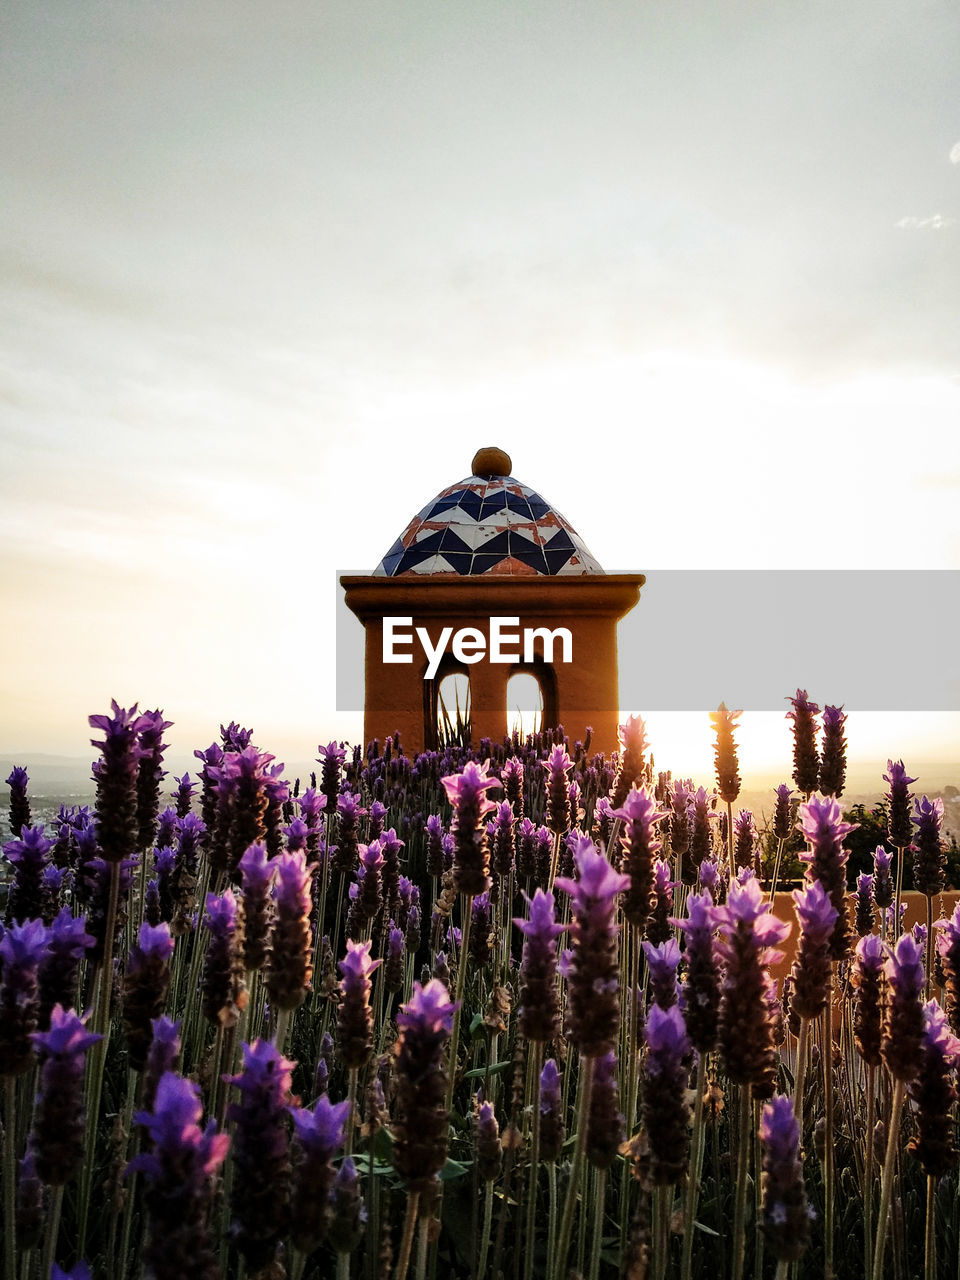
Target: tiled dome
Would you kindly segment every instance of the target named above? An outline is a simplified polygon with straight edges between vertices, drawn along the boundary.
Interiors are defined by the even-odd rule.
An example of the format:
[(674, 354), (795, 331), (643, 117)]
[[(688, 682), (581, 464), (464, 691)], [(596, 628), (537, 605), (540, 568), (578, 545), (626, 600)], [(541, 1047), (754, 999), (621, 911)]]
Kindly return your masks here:
[(600, 574), (604, 571), (567, 520), (534, 491), (508, 474), (512, 462), (500, 449), (481, 449), (472, 461), (473, 474), (439, 493), (414, 517), (374, 571), (375, 576), (451, 573), (462, 575), (571, 575)]

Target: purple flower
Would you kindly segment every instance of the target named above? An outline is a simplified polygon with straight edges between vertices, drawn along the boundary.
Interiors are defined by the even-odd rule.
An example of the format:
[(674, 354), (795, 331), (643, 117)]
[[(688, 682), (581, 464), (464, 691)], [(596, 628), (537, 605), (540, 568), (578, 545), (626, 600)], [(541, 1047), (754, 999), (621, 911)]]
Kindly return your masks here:
[(270, 892), (276, 873), (275, 863), (268, 856), (265, 844), (258, 842), (248, 847), (237, 866), (241, 877), (244, 924), (243, 951), (243, 964), (246, 971), (261, 970), (267, 961), (267, 942), (272, 915), (272, 903)]
[(14, 880), (9, 890), (6, 914), (6, 920), (8, 924), (15, 920), (20, 922), (42, 916), (44, 900), (43, 877), (54, 841), (46, 837), (44, 824), (34, 826), (22, 826), (19, 838), (6, 842), (2, 849), (3, 855), (15, 868)]
[(124, 976), (123, 1022), (130, 1066), (138, 1072), (144, 1068), (152, 1037), (152, 1022), (161, 1015), (168, 993), (171, 977), (170, 963), (175, 945), (166, 922), (154, 927), (145, 921), (141, 926), (137, 943), (131, 947)]
[(63, 907), (49, 927), (39, 966), (39, 1022), (41, 1027), (48, 1026), (52, 1008), (59, 1003), (65, 1008), (75, 1007), (77, 1002), (80, 963), (86, 952), (94, 943), (94, 938), (85, 931), (86, 916), (72, 917), (69, 907)]
[(888, 987), (883, 1030), (882, 1053), (884, 1062), (894, 1079), (909, 1082), (918, 1072), (923, 1029), (922, 998), (924, 987), (923, 949), (909, 933), (900, 936), (886, 962), (884, 969)]
[(454, 840), (454, 882), (459, 892), (470, 898), (489, 889), (489, 846), (483, 820), (497, 805), (486, 796), (488, 789), (501, 787), (500, 780), (487, 776), (487, 764), (482, 766), (469, 760), (460, 774), (446, 776), (441, 779), (448, 799), (454, 810), (452, 833)]
[(501, 776), (506, 798), (510, 804), (513, 816), (517, 820), (523, 820), (524, 798), (523, 789), (525, 769), (523, 763), (517, 756), (507, 758), (501, 770)]
[(556, 981), (557, 959), (557, 939), (568, 927), (555, 922), (553, 894), (537, 888), (532, 899), (523, 894), (528, 904), (528, 919), (515, 918), (514, 923), (524, 936), (520, 976), (519, 1031), (526, 1040), (546, 1042), (554, 1039), (560, 1030), (560, 1007)]
[(233, 1027), (247, 1002), (247, 995), (243, 981), (240, 949), (242, 941), (242, 921), (239, 915), (237, 902), (231, 889), (227, 889), (222, 896), (207, 895), (204, 923), (211, 935), (206, 951), (201, 982), (202, 1008), (205, 1017), (214, 1024)]
[(733, 803), (739, 796), (741, 781), (739, 773), (735, 741), (733, 735), (737, 725), (737, 721), (742, 714), (741, 710), (729, 711), (722, 701), (716, 712), (710, 712), (710, 718), (717, 736), (714, 748), (716, 770), (720, 797), (727, 803)]
[(720, 881), (720, 873), (717, 863), (710, 858), (706, 858), (699, 863), (698, 877), (701, 888), (712, 895), (716, 894)]
[(560, 1079), (558, 1068), (555, 1060), (551, 1058), (546, 1060), (540, 1075), (538, 1103), (541, 1121), (541, 1132), (540, 1153), (543, 1160), (554, 1161), (560, 1158), (565, 1137)]
[(334, 1180), (329, 1199), (330, 1217), (328, 1240), (336, 1253), (347, 1254), (356, 1248), (363, 1236), (367, 1219), (367, 1212), (359, 1187), (359, 1177), (352, 1158), (348, 1156), (344, 1158)]
[(653, 793), (643, 786), (631, 789), (620, 808), (611, 810), (611, 816), (623, 823), (621, 872), (629, 879), (622, 905), (624, 918), (639, 930), (644, 928), (655, 901), (654, 859), (661, 846), (653, 834), (654, 825), (668, 814), (658, 808)]
[(443, 873), (444, 868), (443, 857), (443, 843), (444, 831), (440, 816), (433, 814), (427, 818), (425, 827), (426, 837), (426, 873), (432, 877), (439, 878)]
[(83, 1162), (85, 1129), (84, 1116), (84, 1070), (87, 1049), (103, 1037), (87, 1031), (83, 1021), (75, 1012), (56, 1005), (52, 1011), (49, 1031), (31, 1034), (40, 1062), (40, 1075), (29, 1141), (39, 1179), (49, 1185), (63, 1185), (78, 1176)]
[(680, 961), (679, 945), (674, 937), (656, 946), (648, 941), (643, 941), (643, 950), (646, 958), (651, 990), (652, 1002), (666, 1010), (677, 1003), (678, 996), (677, 973)]
[(286, 1120), (293, 1063), (285, 1059), (271, 1042), (258, 1040), (251, 1044), (243, 1044), (243, 1070), (239, 1075), (223, 1077), (241, 1093), (241, 1101), (231, 1103), (226, 1114), (234, 1124), (231, 1154), (234, 1174), (231, 1198), (231, 1235), (252, 1271), (260, 1270), (272, 1261), (279, 1241), (286, 1232), (289, 1216), (291, 1185), (290, 1151)]
[(358, 855), (358, 824), (365, 811), (360, 806), (360, 796), (348, 792), (336, 798), (336, 810), (338, 817), (338, 831), (339, 841), (333, 863), (341, 875), (353, 873), (357, 865)]
[(493, 827), (492, 865), (497, 876), (505, 881), (514, 867), (514, 813), (510, 800), (505, 800), (497, 807)]
[(651, 943), (658, 945), (669, 940), (672, 935), (670, 920), (674, 906), (673, 899), (673, 891), (678, 882), (671, 880), (671, 865), (658, 857), (654, 864), (652, 911), (647, 923), (646, 934)]
[(167, 746), (162, 741), (163, 732), (173, 724), (164, 720), (162, 711), (145, 711), (139, 718), (138, 741), (139, 756), (136, 787), (137, 797), (138, 849), (145, 853), (154, 843), (162, 779), (166, 776), (162, 768), (162, 758)]
[(451, 1002), (446, 986), (434, 978), (423, 986), (416, 982), (410, 1000), (400, 1008), (397, 1018), (399, 1035), (395, 1048), (397, 1114), (394, 1125), (394, 1166), (409, 1190), (422, 1192), (432, 1188), (435, 1178), (446, 1161), (448, 1141), (448, 1116), (445, 1104), (447, 1079), (443, 1066), (444, 1049), (451, 1035), (456, 1004)]
[(800, 805), (799, 817), (804, 836), (811, 847), (799, 856), (807, 865), (806, 875), (809, 879), (820, 882), (828, 894), (837, 914), (830, 942), (830, 956), (836, 960), (845, 959), (849, 953), (851, 938), (846, 902), (846, 863), (850, 853), (842, 847), (842, 839), (859, 825), (844, 822), (839, 802), (832, 797), (814, 798)]
[(646, 1051), (642, 1060), (643, 1075), (641, 1113), (650, 1148), (651, 1176), (656, 1185), (673, 1185), (680, 1181), (686, 1169), (689, 1156), (689, 1105), (687, 1101), (686, 1083), (691, 1047), (680, 1008), (676, 1004), (666, 1010), (655, 1004), (649, 1009), (644, 1031)]
[(946, 1010), (951, 1027), (955, 1033), (960, 1033), (960, 901), (950, 918), (942, 918), (935, 922), (934, 927), (937, 931), (936, 945), (944, 976), (944, 989)]
[(844, 725), (847, 718), (841, 706), (825, 706), (823, 714), (823, 741), (819, 772), (819, 789), (823, 795), (831, 795), (838, 798), (842, 795), (846, 776), (846, 744)]
[(90, 715), (89, 726), (104, 733), (104, 740), (93, 740), (92, 745), (101, 749), (101, 759), (93, 765), (97, 789), (96, 809), (98, 842), (103, 858), (110, 863), (118, 863), (136, 851), (138, 840), (138, 813), (137, 780), (141, 752), (139, 737), (145, 719), (137, 713), (137, 704), (124, 710), (112, 699), (112, 715)]
[(720, 1044), (728, 1075), (733, 1083), (759, 1085), (765, 1082), (775, 1056), (774, 1028), (768, 996), (769, 978), (768, 967), (782, 960), (782, 953), (773, 948), (790, 934), (791, 925), (774, 917), (757, 880), (751, 876), (745, 883), (731, 884), (726, 905), (717, 909), (717, 919), (723, 938), (717, 947), (726, 967), (722, 985), (720, 1016)]
[(858, 937), (864, 937), (872, 931), (875, 917), (874, 904), (874, 875), (869, 873), (862, 873), (857, 877), (855, 923)]
[(14, 766), (11, 772), (5, 780), (11, 791), (9, 805), (9, 823), (12, 834), (17, 837), (24, 827), (29, 827), (31, 820), (31, 812), (27, 789), (29, 780), (27, 770), (20, 766)]
[(300, 851), (294, 853), (284, 852), (275, 859), (276, 879), (273, 890), (275, 913), (270, 936), (266, 974), (266, 985), (271, 1006), (276, 1009), (295, 1009), (303, 1002), (312, 977), (312, 934), (309, 918), (312, 904), (310, 890), (311, 873), (306, 866), (305, 854)]
[(734, 821), (734, 836), (735, 864), (738, 869), (754, 869), (756, 834), (752, 812), (744, 809), (739, 811)]
[(894, 899), (894, 889), (891, 872), (892, 855), (881, 845), (876, 848), (874, 855), (874, 898), (877, 906), (883, 911), (892, 906)]
[(478, 1176), (483, 1181), (491, 1181), (497, 1177), (500, 1171), (502, 1148), (498, 1126), (493, 1105), (488, 1101), (480, 1101), (479, 1093), (475, 1099), (474, 1140)]
[(317, 1248), (327, 1234), (330, 1218), (329, 1196), (336, 1174), (333, 1158), (344, 1142), (350, 1107), (349, 1100), (332, 1104), (326, 1094), (320, 1094), (312, 1109), (288, 1108), (295, 1124), (292, 1153), (294, 1176), (290, 1210), (291, 1238), (295, 1247), (306, 1255)]
[(684, 932), (686, 940), (685, 954), (687, 974), (681, 993), (681, 1005), (689, 1038), (699, 1054), (710, 1052), (716, 1046), (720, 997), (720, 968), (714, 938), (717, 921), (717, 909), (708, 890), (701, 894), (689, 893), (686, 903), (687, 915), (685, 920), (675, 919), (671, 921)]
[(40, 919), (12, 925), (0, 939), (0, 1055), (0, 1076), (15, 1076), (27, 1070), (32, 1063), (31, 1036), (36, 1030), (39, 1009), (38, 973), (47, 937), (47, 930)]
[(631, 715), (618, 728), (618, 739), (619, 749), (616, 774), (614, 780), (611, 802), (613, 809), (622, 806), (632, 787), (642, 784), (645, 774), (644, 754), (648, 746), (644, 723), (640, 715)]
[(346, 758), (346, 750), (334, 740), (324, 746), (318, 746), (318, 762), (322, 765), (320, 785), (320, 790), (326, 801), (326, 811), (331, 814), (337, 809), (340, 784), (340, 773)]
[(136, 1156), (126, 1171), (142, 1171), (147, 1183), (144, 1195), (148, 1222), (147, 1243), (143, 1248), (144, 1265), (152, 1280), (181, 1280), (186, 1274), (199, 1280), (215, 1280), (219, 1276), (209, 1224), (212, 1199), (211, 1177), (224, 1161), (230, 1138), (217, 1133), (214, 1120), (202, 1131), (198, 1125), (203, 1111), (198, 1085), (167, 1072), (158, 1083), (153, 1112), (138, 1111), (133, 1118), (148, 1130), (151, 1149)]
[(798, 1017), (810, 1019), (819, 1017), (826, 1005), (832, 982), (830, 943), (838, 913), (820, 881), (812, 881), (805, 888), (794, 891), (792, 895), (800, 929), (800, 934), (796, 958), (791, 969), (791, 1008)]
[(547, 772), (547, 826), (555, 834), (563, 835), (570, 828), (570, 799), (566, 775), (573, 767), (573, 763), (562, 745), (557, 744), (552, 749), (546, 761), (541, 761), (541, 768)]
[(177, 787), (175, 794), (175, 811), (178, 818), (183, 819), (191, 810), (193, 794), (196, 784), (186, 770), (182, 776), (174, 776)]
[(853, 1027), (856, 1049), (868, 1067), (878, 1067), (882, 1061), (881, 1046), (883, 1010), (886, 981), (884, 971), (886, 949), (878, 936), (872, 933), (861, 938), (856, 948), (850, 975), (853, 992)]
[(888, 760), (888, 772), (882, 776), (889, 785), (887, 799), (889, 807), (888, 820), (889, 842), (899, 849), (904, 850), (910, 846), (912, 839), (912, 827), (910, 817), (910, 802), (912, 795), (909, 790), (909, 785), (918, 779), (908, 776), (902, 761), (895, 762)]
[(816, 741), (817, 727), (816, 718), (820, 712), (819, 705), (808, 700), (806, 691), (798, 689), (795, 697), (789, 699), (794, 709), (784, 717), (793, 721), (794, 745), (793, 749), (794, 767), (793, 776), (794, 782), (800, 792), (808, 796), (817, 790), (819, 779), (819, 759)]
[(791, 1098), (787, 1096), (776, 1096), (764, 1105), (760, 1123), (760, 1137), (763, 1153), (762, 1176), (762, 1211), (761, 1228), (775, 1258), (791, 1261), (800, 1258), (808, 1246), (812, 1213), (808, 1207), (802, 1169), (799, 1128)]
[(558, 877), (556, 886), (571, 896), (574, 922), (571, 927), (572, 951), (566, 975), (568, 984), (567, 1013), (567, 1031), (585, 1057), (596, 1057), (615, 1048), (619, 1026), (619, 972), (617, 950), (616, 897), (629, 886), (629, 878), (617, 873), (602, 854), (589, 842), (575, 856), (579, 880)]
[(939, 1178), (957, 1165), (957, 1152), (953, 1135), (952, 1110), (958, 1096), (955, 1081), (956, 1070), (960, 1059), (960, 1040), (950, 1033), (945, 1014), (936, 1001), (932, 999), (923, 1006), (923, 1030), (917, 1074), (907, 1085), (907, 1094), (916, 1107), (916, 1133), (907, 1146), (910, 1154), (916, 1158), (927, 1176)]
[(383, 963), (370, 957), (372, 941), (359, 942), (347, 941), (346, 957), (337, 964), (342, 976), (340, 984), (341, 998), (338, 1010), (338, 1028), (341, 1062), (348, 1070), (361, 1068), (366, 1064), (373, 1049), (373, 1016), (369, 1001), (371, 989), (370, 975)]
[(373, 920), (377, 915), (382, 904), (380, 877), (385, 864), (380, 840), (375, 840), (368, 845), (359, 844), (360, 877), (358, 881), (359, 887), (357, 898), (358, 917), (363, 920)]
[(163, 1015), (153, 1021), (151, 1026), (152, 1036), (141, 1080), (142, 1099), (144, 1110), (153, 1110), (158, 1082), (166, 1072), (176, 1072), (179, 1068), (181, 1052), (181, 1043), (179, 1034), (181, 1023)]
[(790, 809), (791, 805), (792, 789), (785, 783), (779, 785), (775, 790), (776, 798), (773, 825), (774, 836), (779, 840), (786, 840), (791, 835), (792, 825)]
[(944, 811), (943, 801), (939, 798), (931, 800), (925, 794), (919, 801), (915, 800), (913, 821), (917, 828), (916, 842), (913, 851), (913, 872), (915, 888), (929, 898), (942, 892), (945, 880), (945, 856), (941, 833)]
[(50, 1280), (91, 1280), (91, 1272), (85, 1261), (81, 1260), (70, 1270), (63, 1270), (55, 1261), (51, 1265)]

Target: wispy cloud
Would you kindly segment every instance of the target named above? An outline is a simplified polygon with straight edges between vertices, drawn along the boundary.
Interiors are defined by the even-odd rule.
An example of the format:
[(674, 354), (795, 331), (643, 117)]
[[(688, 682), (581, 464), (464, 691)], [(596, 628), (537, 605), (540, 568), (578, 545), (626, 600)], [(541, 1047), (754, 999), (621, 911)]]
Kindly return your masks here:
[(940, 230), (955, 225), (956, 219), (937, 213), (929, 217), (921, 218), (914, 216), (906, 216), (897, 221), (896, 227), (905, 230)]

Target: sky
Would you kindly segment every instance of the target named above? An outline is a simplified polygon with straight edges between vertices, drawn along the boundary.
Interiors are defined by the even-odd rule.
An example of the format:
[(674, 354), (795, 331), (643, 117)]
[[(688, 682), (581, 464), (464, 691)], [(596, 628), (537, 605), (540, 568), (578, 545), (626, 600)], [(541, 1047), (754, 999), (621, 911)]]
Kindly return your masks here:
[[(498, 443), (512, 455), (514, 474), (558, 506), (608, 569), (960, 569), (960, 369), (956, 285), (960, 275), (960, 16), (951, 2), (671, 3), (364, 3), (33, 3), (4, 11), (0, 87), (0, 752), (89, 754), (86, 717), (118, 702), (164, 707), (180, 754), (213, 741), (222, 720), (252, 724), (259, 746), (302, 761), (333, 736), (359, 737), (359, 719), (335, 713), (333, 637), (337, 570), (371, 568), (433, 493), (467, 475), (477, 446)], [(960, 760), (960, 716), (868, 717), (848, 727), (853, 754)], [(748, 768), (788, 757), (787, 728), (778, 714), (742, 729)], [(709, 727), (661, 719), (661, 755), (710, 760)], [(895, 662), (897, 629), (918, 624), (906, 603), (875, 607)], [(803, 599), (784, 628), (829, 624)]]

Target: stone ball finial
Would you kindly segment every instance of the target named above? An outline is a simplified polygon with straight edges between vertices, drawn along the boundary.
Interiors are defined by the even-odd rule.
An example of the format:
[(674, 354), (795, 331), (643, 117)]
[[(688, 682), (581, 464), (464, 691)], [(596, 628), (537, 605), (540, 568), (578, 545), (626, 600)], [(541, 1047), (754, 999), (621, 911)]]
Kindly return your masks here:
[(496, 476), (507, 476), (511, 475), (512, 463), (510, 456), (502, 449), (492, 446), (488, 446), (478, 450), (473, 459), (471, 466), (471, 474), (485, 478), (490, 478)]

